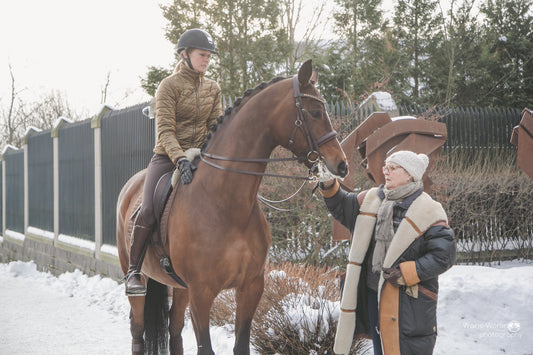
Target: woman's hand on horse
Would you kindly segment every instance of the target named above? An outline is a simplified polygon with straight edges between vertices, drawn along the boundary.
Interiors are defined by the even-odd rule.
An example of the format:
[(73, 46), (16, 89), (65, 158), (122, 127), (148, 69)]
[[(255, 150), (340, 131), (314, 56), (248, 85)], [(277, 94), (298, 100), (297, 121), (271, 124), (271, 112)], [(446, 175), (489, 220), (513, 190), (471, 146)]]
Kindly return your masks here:
[(177, 163), (177, 169), (178, 167), (180, 173), (180, 177), (182, 184), (188, 184), (192, 182), (193, 176), (193, 168), (191, 163), (188, 159), (184, 158), (181, 158)]

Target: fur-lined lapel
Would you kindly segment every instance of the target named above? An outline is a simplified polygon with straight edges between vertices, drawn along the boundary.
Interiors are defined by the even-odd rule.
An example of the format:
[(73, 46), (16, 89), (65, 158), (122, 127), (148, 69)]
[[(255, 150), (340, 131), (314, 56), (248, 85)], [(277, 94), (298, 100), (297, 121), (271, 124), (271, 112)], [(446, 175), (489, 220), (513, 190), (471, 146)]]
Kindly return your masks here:
[(428, 194), (424, 192), (413, 202), (407, 211), (405, 217), (400, 224), (393, 238), (384, 260), (383, 266), (389, 268), (396, 261), (407, 248), (433, 224), (438, 221), (445, 220), (447, 223), (447, 217), (440, 203), (433, 200)]

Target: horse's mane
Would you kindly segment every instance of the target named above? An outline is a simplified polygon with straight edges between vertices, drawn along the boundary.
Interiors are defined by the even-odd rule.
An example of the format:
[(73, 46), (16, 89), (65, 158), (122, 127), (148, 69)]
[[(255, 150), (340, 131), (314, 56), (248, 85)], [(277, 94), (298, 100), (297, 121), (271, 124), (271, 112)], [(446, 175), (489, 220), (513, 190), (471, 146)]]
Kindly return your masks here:
[(202, 153), (205, 150), (211, 138), (212, 138), (219, 127), (221, 125), (225, 122), (226, 118), (239, 111), (240, 108), (252, 97), (267, 87), (271, 85), (287, 78), (288, 77), (276, 77), (268, 82), (264, 82), (252, 89), (249, 89), (244, 92), (243, 96), (235, 100), (232, 106), (230, 106), (225, 110), (224, 114), (217, 118), (217, 123), (211, 126), (209, 134), (207, 136), (206, 140), (201, 149)]

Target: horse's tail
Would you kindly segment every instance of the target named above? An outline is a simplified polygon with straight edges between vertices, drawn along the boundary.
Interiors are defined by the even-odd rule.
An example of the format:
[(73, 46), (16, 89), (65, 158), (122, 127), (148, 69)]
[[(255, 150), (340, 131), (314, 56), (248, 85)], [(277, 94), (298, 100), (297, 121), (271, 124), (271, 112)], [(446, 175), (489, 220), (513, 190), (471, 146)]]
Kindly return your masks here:
[(145, 346), (145, 353), (157, 355), (165, 352), (168, 348), (168, 338), (169, 334), (168, 329), (169, 310), (168, 295), (168, 290), (166, 286), (152, 279), (148, 279), (147, 290), (145, 301), (144, 314)]

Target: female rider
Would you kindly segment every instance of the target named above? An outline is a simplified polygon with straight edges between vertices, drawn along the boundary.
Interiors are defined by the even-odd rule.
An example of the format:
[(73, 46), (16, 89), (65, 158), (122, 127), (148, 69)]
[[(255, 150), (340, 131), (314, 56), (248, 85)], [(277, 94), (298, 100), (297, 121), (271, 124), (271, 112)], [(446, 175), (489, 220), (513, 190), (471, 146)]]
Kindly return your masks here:
[(144, 182), (141, 208), (135, 220), (131, 238), (129, 266), (126, 278), (126, 296), (145, 296), (146, 288), (140, 274), (147, 239), (155, 223), (152, 200), (155, 187), (161, 176), (177, 167), (180, 173), (181, 184), (189, 184), (193, 177), (193, 168), (184, 151), (190, 148), (200, 148), (204, 143), (210, 128), (222, 113), (220, 86), (216, 82), (204, 76), (212, 55), (217, 53), (211, 35), (200, 29), (192, 29), (183, 33), (178, 41), (177, 50), (181, 60), (171, 75), (162, 80), (156, 94), (157, 137), (154, 149), (154, 154), (147, 168)]

